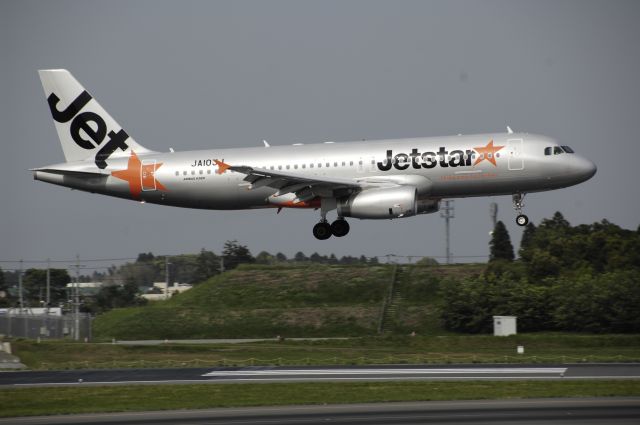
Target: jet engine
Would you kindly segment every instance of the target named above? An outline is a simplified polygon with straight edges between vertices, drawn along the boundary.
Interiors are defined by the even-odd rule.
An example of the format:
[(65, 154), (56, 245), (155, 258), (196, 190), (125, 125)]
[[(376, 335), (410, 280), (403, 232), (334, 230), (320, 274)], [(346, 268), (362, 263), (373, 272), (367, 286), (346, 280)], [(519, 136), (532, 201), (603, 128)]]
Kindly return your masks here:
[(417, 210), (417, 214), (428, 214), (438, 212), (440, 208), (440, 201), (436, 200), (425, 199), (423, 200), (418, 200)]
[(351, 217), (363, 219), (389, 219), (412, 216), (418, 213), (417, 189), (412, 186), (399, 186), (399, 187), (375, 189), (368, 189), (338, 200), (337, 203), (337, 212), (340, 217)]

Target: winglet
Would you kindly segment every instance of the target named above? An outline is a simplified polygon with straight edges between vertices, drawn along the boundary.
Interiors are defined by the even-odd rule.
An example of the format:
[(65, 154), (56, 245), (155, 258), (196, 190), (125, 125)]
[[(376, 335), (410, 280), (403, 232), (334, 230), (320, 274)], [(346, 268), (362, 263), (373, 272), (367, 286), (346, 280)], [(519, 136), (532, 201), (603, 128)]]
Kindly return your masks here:
[(513, 130), (509, 127), (511, 126), (507, 126), (507, 133), (509, 134), (513, 134)]
[(216, 172), (216, 174), (222, 174), (232, 166), (216, 159), (216, 160), (213, 161), (218, 165), (218, 169)]
[(270, 144), (265, 140), (263, 140), (264, 145), (266, 148), (270, 147)]

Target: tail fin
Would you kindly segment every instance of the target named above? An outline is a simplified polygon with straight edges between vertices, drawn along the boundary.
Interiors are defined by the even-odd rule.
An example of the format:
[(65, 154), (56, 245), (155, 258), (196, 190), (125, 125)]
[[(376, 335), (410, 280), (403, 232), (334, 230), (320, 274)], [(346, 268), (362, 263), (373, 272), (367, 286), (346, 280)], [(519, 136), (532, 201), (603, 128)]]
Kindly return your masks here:
[(107, 160), (111, 157), (127, 156), (132, 149), (138, 154), (150, 152), (149, 150), (136, 143), (67, 70), (61, 69), (39, 70), (39, 74), (62, 147), (67, 162), (94, 159), (97, 166), (102, 170), (108, 166)]

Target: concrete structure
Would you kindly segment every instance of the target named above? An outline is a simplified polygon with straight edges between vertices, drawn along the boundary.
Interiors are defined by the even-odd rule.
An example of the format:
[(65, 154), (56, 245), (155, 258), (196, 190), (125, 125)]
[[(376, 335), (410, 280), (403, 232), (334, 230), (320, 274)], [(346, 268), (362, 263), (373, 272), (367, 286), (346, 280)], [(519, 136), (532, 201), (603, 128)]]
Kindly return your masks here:
[(32, 315), (37, 316), (41, 315), (58, 316), (62, 316), (62, 309), (59, 307), (52, 307), (48, 308), (44, 307), (25, 307), (21, 309), (19, 308), (0, 308), (0, 315)]
[(513, 335), (517, 334), (517, 317), (513, 316), (493, 316), (494, 324), (494, 336), (506, 336)]
[(175, 281), (172, 286), (169, 286), (168, 290), (165, 282), (155, 282), (152, 289), (152, 293), (143, 294), (142, 297), (150, 301), (155, 301), (164, 300), (169, 298), (175, 294), (184, 292), (192, 288), (192, 285), (186, 284), (181, 284)]
[[(78, 295), (84, 297), (91, 296), (95, 296), (105, 284), (102, 282), (80, 282), (77, 284), (78, 290)], [(73, 296), (75, 288), (76, 282), (71, 282), (66, 285), (67, 293), (71, 297)]]

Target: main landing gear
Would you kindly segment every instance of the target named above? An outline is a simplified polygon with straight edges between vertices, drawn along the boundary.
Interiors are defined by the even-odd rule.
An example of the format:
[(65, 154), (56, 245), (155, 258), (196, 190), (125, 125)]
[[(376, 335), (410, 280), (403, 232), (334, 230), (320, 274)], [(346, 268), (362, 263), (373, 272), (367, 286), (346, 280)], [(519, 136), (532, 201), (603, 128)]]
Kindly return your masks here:
[(336, 208), (336, 202), (335, 198), (321, 198), (321, 220), (313, 228), (313, 235), (320, 240), (325, 240), (331, 237), (332, 235), (336, 237), (343, 237), (349, 233), (350, 227), (348, 223), (344, 218), (340, 216), (331, 224), (327, 221), (326, 216), (329, 211)]
[(516, 211), (518, 215), (517, 214), (516, 220), (516, 224), (520, 226), (525, 226), (529, 223), (529, 219), (526, 215), (521, 212), (524, 206), (523, 202), (525, 194), (521, 193), (516, 193), (512, 195), (513, 207)]
[(343, 218), (339, 218), (329, 225), (326, 219), (322, 220), (313, 227), (313, 234), (317, 239), (321, 240), (325, 240), (332, 236), (342, 237), (348, 234), (350, 227), (347, 221)]

